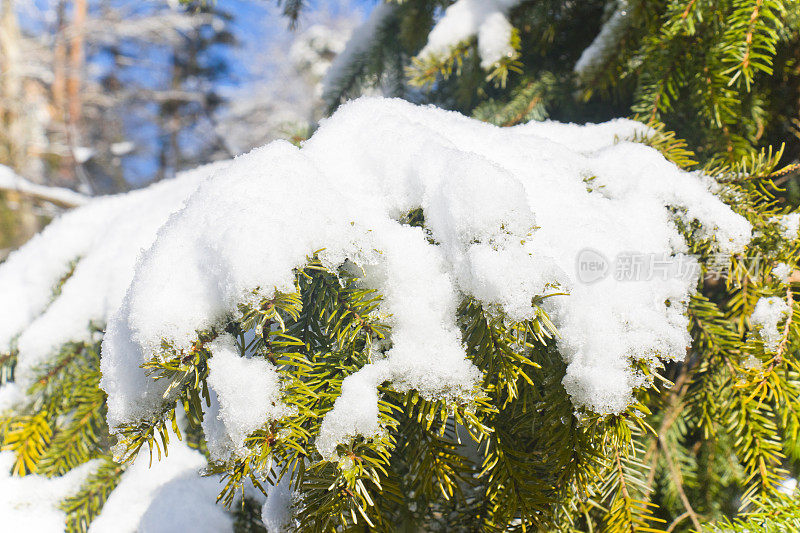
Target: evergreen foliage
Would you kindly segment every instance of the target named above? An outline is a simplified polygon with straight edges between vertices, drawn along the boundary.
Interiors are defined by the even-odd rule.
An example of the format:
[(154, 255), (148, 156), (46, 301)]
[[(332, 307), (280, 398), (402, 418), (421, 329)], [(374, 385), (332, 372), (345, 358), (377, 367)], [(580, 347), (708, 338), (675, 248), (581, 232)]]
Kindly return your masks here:
[[(522, 1), (507, 16), (515, 28), (511, 44), (516, 53), (486, 70), (480, 67), (475, 38), (458, 43), (447, 57), (417, 58), (437, 15), (448, 2), (408, 0), (397, 3), (391, 17), (399, 22), (375, 32), (369, 49), (383, 53), (383, 62), (361, 62), (362, 80), (377, 79), (396, 64), (405, 65), (408, 84), (388, 86), (393, 95), (432, 102), (497, 124), (510, 125), (544, 117), (565, 121), (599, 121), (634, 112), (645, 121), (660, 121), (688, 142), (703, 161), (716, 160), (736, 162), (760, 146), (788, 144), (787, 161), (800, 155), (796, 106), (800, 88), (800, 14), (794, 1), (736, 0), (709, 2), (698, 0), (594, 0), (582, 2)], [(349, 84), (328, 88), (327, 98), (333, 105), (351, 94)], [(397, 40), (396, 25), (406, 29)], [(588, 47), (592, 50), (582, 59), (581, 54)]]
[[(353, 55), (339, 86), (327, 88), (331, 107), (367, 84), (380, 82), (394, 94), (459, 110), (503, 127), (546, 118), (596, 120), (634, 112), (654, 126), (650, 133), (636, 140), (658, 149), (666, 158), (685, 169), (702, 169), (721, 184), (720, 195), (756, 228), (748, 253), (719, 264), (706, 238), (692, 227), (682, 228), (704, 271), (689, 310), (692, 345), (683, 362), (657, 363), (658, 374), (641, 365), (652, 385), (636, 391), (635, 401), (623, 414), (601, 415), (574, 407), (562, 384), (566, 365), (554, 344), (559, 332), (536, 300), (536, 318), (518, 323), (466, 296), (457, 311), (466, 352), (485, 377), (471, 402), (435, 401), (382, 384), (379, 413), (383, 434), (339, 445), (333, 458), (323, 457), (315, 447), (322, 420), (340, 394), (343, 381), (380, 353), (391, 330), (377, 310), (383, 295), (361, 286), (359, 265), (324, 266), (316, 256), (295, 272), (295, 290), (244, 307), (217, 329), (199, 332), (190, 352), (165, 344), (143, 367), (165, 388), (158, 416), (125, 426), (114, 449), (105, 422), (105, 395), (99, 387), (100, 326), (93, 342), (66, 343), (27, 393), (25, 409), (0, 416), (3, 448), (15, 452), (14, 474), (57, 476), (91, 460), (96, 463), (80, 491), (63, 502), (68, 531), (86, 531), (132, 459), (146, 452), (154, 462), (169, 451), (171, 432), (207, 455), (201, 426), (209, 410), (209, 344), (222, 335), (234, 336), (241, 355), (271, 361), (281, 375), (283, 399), (292, 412), (247, 436), (244, 453), (212, 463), (207, 473), (222, 475), (219, 502), (235, 512), (237, 531), (262, 531), (259, 513), (245, 486), (267, 493), (270, 485), (288, 484), (295, 495), (293, 528), (302, 531), (751, 531), (796, 531), (800, 523), (797, 499), (782, 493), (786, 479), (800, 475), (800, 288), (797, 276), (782, 280), (774, 270), (781, 262), (796, 273), (800, 240), (785, 236), (773, 218), (796, 210), (785, 186), (796, 174), (800, 143), (790, 135), (800, 88), (800, 8), (792, 1), (762, 0), (553, 1), (522, 2), (511, 10), (513, 55), (484, 71), (472, 40), (457, 43), (449, 56), (423, 60), (416, 56), (446, 1), (404, 0), (389, 10), (365, 53)], [(791, 310), (778, 323), (779, 340), (773, 350), (750, 318), (763, 297), (780, 298)], [(576, 73), (572, 67), (597, 34), (601, 17), (607, 26), (603, 42), (586, 68)], [(14, 352), (0, 355), (0, 384), (13, 380)], [(281, 2), (290, 21), (296, 21), (305, 2)], [(423, 211), (407, 213), (404, 223), (425, 228)], [(65, 281), (75, 267), (65, 264)]]

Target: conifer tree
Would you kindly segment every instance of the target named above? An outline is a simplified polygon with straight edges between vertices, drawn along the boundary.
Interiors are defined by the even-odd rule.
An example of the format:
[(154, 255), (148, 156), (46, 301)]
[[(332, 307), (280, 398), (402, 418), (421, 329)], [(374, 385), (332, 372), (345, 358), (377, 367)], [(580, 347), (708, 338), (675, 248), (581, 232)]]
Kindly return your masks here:
[[(365, 53), (344, 54), (339, 68), (328, 76), (327, 100), (333, 108), (364, 82), (380, 80), (391, 94), (429, 102), (503, 126), (547, 118), (563, 121), (599, 121), (632, 114), (644, 122), (660, 121), (685, 140), (703, 162), (716, 159), (732, 164), (761, 147), (787, 144), (786, 161), (795, 160), (800, 152), (797, 111), (798, 86), (797, 55), (800, 23), (796, 1), (727, 0), (718, 2), (671, 0), (622, 0), (577, 2), (541, 1), (438, 2), (423, 0), (405, 0), (373, 14), (373, 22), (350, 47)], [(499, 12), (509, 26), (480, 27), (480, 17)], [(504, 52), (486, 62), (481, 55), (481, 38)], [(452, 24), (443, 24), (440, 18), (449, 6)], [(428, 41), (432, 28), (437, 39)]]
[[(67, 477), (87, 464), (90, 471), (62, 502), (68, 531), (86, 531), (130, 472), (188, 445), (208, 459), (208, 477), (221, 480), (218, 503), (233, 512), (237, 532), (282, 528), (301, 531), (694, 531), (794, 530), (800, 516), (792, 484), (800, 467), (800, 304), (798, 264), (800, 215), (786, 186), (797, 177), (799, 144), (793, 134), (799, 90), (800, 10), (794, 1), (440, 1), (407, 0), (379, 5), (327, 74), (326, 96), (331, 111), (372, 84), (411, 101), (432, 103), (505, 128), (547, 118), (583, 122), (633, 115), (641, 121), (555, 130), (542, 123), (501, 131), (431, 111), (382, 102), (346, 105), (298, 151), (278, 145), (161, 185), (163, 189), (83, 208), (11, 259), (0, 272), (0, 287), (21, 282), (26, 264), (45, 260), (49, 294), (34, 303), (24, 287), (3, 302), (24, 307), (0, 329), (11, 340), (0, 358), (2, 385), (17, 398), (5, 402), (0, 431), (15, 476)], [(536, 243), (540, 219), (529, 219), (513, 194), (492, 196), (521, 154), (509, 152), (484, 165), (482, 147), (506, 138), (510, 150), (540, 149), (523, 141), (528, 134), (572, 146), (571, 156), (548, 144), (565, 183), (576, 164), (582, 193), (610, 201), (632, 193), (611, 178), (630, 165), (659, 177), (640, 201), (653, 200), (701, 270), (682, 300), (674, 294), (650, 305), (667, 319), (636, 331), (641, 316), (603, 317), (593, 307), (595, 330), (612, 323), (641, 335), (687, 331), (686, 354), (667, 350), (675, 338), (632, 342), (619, 393), (598, 397), (599, 364), (587, 376), (575, 370), (574, 325), (558, 302), (584, 290), (551, 276), (531, 290), (529, 242)], [(78, 292), (109, 249), (130, 255), (121, 303), (82, 332), (46, 333), (54, 318), (83, 313)], [(469, 378), (442, 389), (435, 363), (394, 367), (393, 351), (424, 328), (418, 350), (431, 343), (443, 359), (448, 343), (414, 316), (433, 317), (446, 306), (468, 366), (455, 357), (447, 371)], [(120, 226), (119, 233), (92, 233), (86, 242), (120, 242), (37, 252), (83, 218)], [(440, 303), (438, 278), (426, 278), (430, 248), (446, 256), (457, 302)], [(397, 200), (415, 192), (375, 189), (358, 172), (424, 189), (421, 201)], [(320, 166), (333, 175), (355, 176), (340, 188), (301, 188)], [(289, 187), (236, 189), (265, 168)], [(163, 202), (140, 217), (153, 236), (125, 226), (126, 218), (158, 197)], [(322, 241), (301, 231), (300, 216), (333, 225)], [(464, 250), (503, 258), (472, 284), (479, 259)], [(324, 195), (355, 206), (338, 226)], [(303, 1), (282, 4), (291, 21), (302, 15)], [(442, 174), (456, 174), (438, 189), (426, 183)], [(615, 161), (606, 173), (592, 162), (605, 156)], [(231, 198), (220, 207), (215, 202), (228, 185)], [(396, 302), (417, 299), (410, 314)], [(478, 217), (509, 212), (486, 225)], [(407, 262), (422, 265), (403, 279)], [(405, 160), (404, 149), (429, 158)], [(536, 154), (544, 176), (553, 170)], [(391, 223), (374, 213), (387, 208)]]

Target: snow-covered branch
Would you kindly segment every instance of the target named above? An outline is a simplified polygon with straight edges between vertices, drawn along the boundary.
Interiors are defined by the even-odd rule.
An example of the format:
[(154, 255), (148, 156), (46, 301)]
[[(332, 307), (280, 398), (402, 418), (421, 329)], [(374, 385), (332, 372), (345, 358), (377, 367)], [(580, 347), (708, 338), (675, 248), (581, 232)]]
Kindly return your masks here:
[(35, 184), (19, 176), (7, 167), (0, 165), (0, 192), (12, 192), (38, 201), (42, 201), (50, 203), (59, 207), (68, 208), (76, 207), (84, 204), (90, 199), (79, 193), (64, 188), (52, 187)]

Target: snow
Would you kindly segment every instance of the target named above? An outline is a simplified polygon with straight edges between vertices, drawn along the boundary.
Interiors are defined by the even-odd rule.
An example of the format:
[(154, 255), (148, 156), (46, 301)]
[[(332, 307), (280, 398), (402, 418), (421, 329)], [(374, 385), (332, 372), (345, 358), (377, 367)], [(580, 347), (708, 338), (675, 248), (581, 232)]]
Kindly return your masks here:
[(111, 143), (110, 150), (113, 156), (122, 156), (127, 155), (131, 153), (136, 149), (136, 145), (131, 141), (123, 141), (121, 142)]
[(90, 147), (78, 146), (73, 148), (73, 155), (77, 163), (81, 164), (85, 163), (95, 156), (95, 150)]
[(504, 14), (499, 11), (495, 11), (486, 16), (485, 20), (480, 25), (477, 32), (478, 48), (478, 52), (481, 59), (481, 68), (488, 69), (502, 61), (504, 58), (512, 57), (515, 51), (511, 44), (513, 32), (513, 27)]
[(24, 390), (20, 388), (18, 384), (14, 382), (9, 382), (0, 387), (0, 413), (12, 409), (17, 405), (23, 402), (25, 398)]
[(577, 152), (586, 153), (596, 152), (617, 143), (622, 139), (628, 139), (645, 137), (650, 131), (648, 127), (640, 122), (624, 119), (614, 119), (607, 122), (595, 124), (590, 123), (579, 126), (569, 123), (563, 123), (550, 120), (529, 123), (515, 126), (516, 131), (528, 133), (570, 147)]
[(85, 204), (88, 200), (86, 196), (68, 189), (52, 187), (35, 184), (17, 175), (9, 168), (0, 164), (0, 189), (13, 190), (30, 194), (38, 198), (41, 198), (60, 205), (69, 206), (76, 206)]
[(207, 466), (205, 458), (198, 452), (190, 449), (170, 432), (169, 454), (158, 461), (154, 450), (153, 465), (149, 464), (149, 455), (145, 450), (123, 474), (120, 483), (110, 495), (100, 514), (91, 524), (89, 533), (170, 533), (178, 531), (189, 531), (201, 533), (221, 533), (233, 531), (231, 518), (222, 506), (215, 504), (221, 485), (215, 477), (201, 477), (198, 471)]
[(282, 533), (287, 531), (292, 519), (291, 508), (294, 496), (291, 487), (289, 476), (285, 476), (278, 484), (273, 486), (267, 486), (267, 498), (262, 507), (262, 521), (268, 533)]
[(14, 452), (4, 451), (0, 453), (0, 518), (4, 530), (13, 531), (50, 532), (63, 531), (66, 515), (58, 507), (63, 499), (78, 491), (85, 478), (96, 465), (96, 461), (89, 462), (72, 470), (64, 476), (51, 478), (34, 474), (23, 477), (15, 477), (10, 474), (14, 460)]
[[(0, 293), (3, 304), (0, 308), (0, 352), (7, 352), (15, 342), (19, 352), (16, 380), (24, 390), (34, 377), (36, 368), (47, 360), (67, 341), (91, 341), (90, 322), (104, 325), (113, 309), (118, 307), (130, 282), (139, 253), (150, 245), (158, 228), (164, 223), (170, 213), (177, 210), (202, 178), (223, 167), (225, 163), (203, 167), (186, 173), (173, 180), (163, 182), (147, 189), (126, 194), (95, 199), (82, 208), (67, 213), (32, 239), (21, 249), (11, 254), (0, 267)], [(77, 260), (73, 274), (63, 285), (60, 295), (53, 300), (53, 289), (68, 271), (70, 263)]]
[(215, 393), (219, 407), (216, 419), (222, 422), (224, 432), (208, 424), (216, 424), (212, 416), (206, 417), (204, 424), (208, 437), (208, 445), (213, 457), (223, 461), (229, 458), (231, 453), (246, 453), (244, 444), (245, 438), (271, 420), (277, 419), (287, 415), (291, 412), (280, 400), (281, 391), (278, 374), (270, 363), (262, 359), (241, 357), (232, 337), (225, 335), (213, 342), (209, 347), (213, 355), (209, 363), (208, 385)]
[(619, 0), (616, 8), (610, 17), (601, 27), (600, 31), (589, 46), (581, 54), (573, 69), (580, 80), (595, 73), (604, 61), (618, 44), (620, 35), (629, 23), (629, 18), (627, 14), (628, 5), (626, 0)]
[(772, 275), (774, 276), (783, 283), (788, 283), (793, 270), (791, 266), (785, 263), (781, 262), (772, 269)]
[[(501, 129), (451, 113), (395, 100), (362, 99), (342, 107), (301, 149), (279, 141), (238, 158), (212, 180), (205, 180), (160, 230), (154, 244), (142, 255), (125, 298), (111, 318), (103, 347), (103, 387), (109, 394), (109, 422), (113, 426), (152, 415), (160, 403), (160, 389), (147, 381), (138, 366), (160, 352), (162, 339), (179, 349), (188, 347), (198, 332), (222, 323), (240, 305), (273, 295), (274, 290), (293, 291), (293, 271), (318, 249), (325, 264), (336, 266), (348, 259), (366, 268), (365, 282), (385, 295), (381, 311), (390, 316), (391, 349), (344, 381), (343, 392), (325, 418), (316, 445), (325, 456), (333, 455), (336, 444), (354, 435), (379, 435), (377, 384), (387, 381), (400, 390), (416, 389), (429, 398), (469, 398), (481, 376), (465, 356), (454, 314), (464, 293), (518, 321), (533, 317), (531, 298), (565, 290), (569, 295), (548, 298), (544, 304), (562, 334), (557, 344), (568, 365), (564, 383), (576, 406), (604, 413), (621, 412), (630, 402), (633, 389), (647, 382), (630, 368), (632, 360), (682, 359), (688, 345), (686, 306), (697, 282), (693, 275), (620, 280), (609, 277), (587, 286), (575, 279), (575, 261), (582, 249), (592, 248), (609, 258), (630, 251), (677, 260), (687, 247), (673, 217), (698, 221), (702, 237), (714, 239), (720, 253), (740, 252), (749, 241), (751, 227), (710, 192), (713, 183), (701, 175), (682, 172), (650, 147), (617, 140), (642, 130), (630, 120), (586, 127), (544, 123)], [(423, 230), (396, 222), (406, 211), (422, 206), (434, 245)], [(246, 430), (258, 419), (243, 406)], [(584, 180), (593, 177), (591, 192)]]
[(512, 56), (515, 52), (511, 45), (512, 27), (506, 16), (510, 9), (519, 4), (521, 0), (458, 0), (449, 6), (429, 34), (427, 43), (417, 56), (423, 60), (448, 56), (453, 48), (463, 42), (477, 35), (479, 53), (482, 68), (489, 69), (504, 58)]
[(390, 3), (383, 3), (376, 6), (365, 21), (353, 31), (343, 50), (336, 56), (326, 71), (321, 83), (322, 87), (321, 92), (323, 101), (330, 104), (335, 99), (335, 95), (339, 94), (341, 88), (351, 74), (351, 70), (354, 64), (359, 63), (371, 50), (377, 35), (383, 27), (396, 11), (397, 6)]
[[(226, 324), (245, 305), (294, 288), (294, 271), (319, 249), (321, 261), (333, 268), (349, 260), (363, 269), (362, 285), (379, 290), (384, 297), (379, 310), (391, 328), (389, 343), (373, 352), (372, 362), (348, 377), (314, 444), (325, 457), (334, 458), (337, 445), (356, 435), (380, 436), (377, 386), (384, 382), (403, 392), (413, 388), (429, 399), (470, 400), (482, 375), (466, 356), (456, 315), (459, 304), (466, 295), (515, 321), (534, 317), (531, 299), (556, 293), (541, 304), (559, 329), (558, 348), (568, 366), (563, 382), (577, 408), (618, 414), (630, 404), (634, 388), (648, 384), (631, 363), (683, 359), (690, 341), (685, 307), (696, 286), (696, 274), (679, 271), (688, 247), (675, 221), (696, 222), (700, 237), (713, 241), (719, 254), (741, 253), (749, 241), (752, 227), (713, 194), (717, 184), (701, 174), (683, 172), (650, 147), (624, 140), (647, 133), (645, 126), (629, 120), (582, 126), (547, 122), (500, 128), (450, 112), (391, 99), (364, 98), (342, 106), (300, 149), (280, 140), (224, 163), (198, 169), (142, 191), (96, 200), (59, 218), (0, 267), (0, 348), (18, 345), (18, 387), (30, 382), (35, 366), (47, 360), (66, 341), (88, 339), (88, 322), (108, 323), (102, 349), (102, 388), (107, 392), (110, 428), (154, 415), (161, 405), (164, 385), (147, 377), (139, 365), (162, 354), (162, 341), (186, 350), (200, 332)], [(218, 458), (240, 451), (245, 437), (271, 420), (292, 415), (280, 401), (280, 380), (269, 361), (240, 357), (229, 336), (211, 344), (210, 377), (212, 404), (203, 423), (212, 453)], [(587, 250), (609, 259), (627, 254), (663, 258), (669, 275), (608, 275), (586, 285), (577, 274), (576, 261)], [(126, 511), (143, 525), (161, 474), (153, 470), (153, 480), (131, 472), (129, 494), (140, 494), (143, 503)], [(427, 229), (411, 227), (398, 222), (405, 213), (422, 207)], [(177, 453), (175, 472), (200, 468), (195, 463), (189, 451)], [(77, 258), (74, 273), (54, 299), (52, 289)], [(3, 398), (19, 398), (16, 390), (6, 389)]]
[(795, 477), (788, 477), (783, 479), (777, 489), (779, 493), (791, 496), (797, 491), (798, 481)]
[(763, 342), (765, 351), (770, 352), (777, 352), (782, 338), (782, 335), (778, 328), (779, 323), (786, 318), (791, 310), (787, 302), (781, 298), (777, 297), (762, 297), (758, 301), (750, 318), (752, 325), (758, 328), (759, 335)]
[(800, 212), (793, 213), (772, 217), (769, 221), (777, 226), (783, 238), (790, 240), (794, 240), (798, 238), (800, 231)]

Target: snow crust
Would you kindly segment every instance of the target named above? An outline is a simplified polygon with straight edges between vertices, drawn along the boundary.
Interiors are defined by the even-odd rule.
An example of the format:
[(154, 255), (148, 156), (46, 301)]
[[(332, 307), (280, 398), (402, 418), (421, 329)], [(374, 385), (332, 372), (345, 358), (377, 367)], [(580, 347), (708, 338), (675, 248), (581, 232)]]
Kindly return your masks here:
[(787, 317), (790, 310), (789, 304), (781, 298), (777, 297), (762, 297), (758, 301), (750, 318), (751, 323), (758, 328), (759, 334), (764, 343), (764, 349), (768, 352), (777, 352), (782, 336), (778, 327), (779, 323)]
[(510, 9), (519, 4), (521, 0), (458, 0), (449, 6), (429, 34), (427, 43), (417, 56), (424, 60), (449, 55), (453, 47), (477, 35), (479, 53), (482, 68), (489, 69), (504, 58), (512, 55), (515, 51), (511, 45), (512, 27), (506, 16)]
[[(365, 269), (364, 284), (379, 290), (385, 298), (380, 309), (392, 327), (389, 348), (344, 381), (342, 394), (324, 420), (316, 445), (324, 456), (333, 456), (336, 445), (355, 435), (380, 435), (377, 385), (387, 381), (400, 390), (416, 389), (427, 398), (468, 398), (482, 377), (465, 355), (456, 318), (458, 304), (466, 294), (518, 321), (533, 317), (532, 298), (558, 293), (542, 303), (559, 329), (558, 348), (568, 365), (563, 383), (577, 407), (604, 413), (622, 412), (630, 402), (633, 389), (647, 382), (632, 367), (634, 362), (683, 358), (688, 344), (686, 305), (697, 284), (694, 275), (679, 275), (678, 260), (688, 248), (674, 220), (697, 221), (702, 236), (712, 239), (720, 253), (741, 252), (750, 240), (751, 226), (710, 192), (715, 184), (703, 175), (682, 172), (653, 149), (623, 140), (647, 132), (643, 125), (626, 120), (583, 126), (545, 122), (500, 129), (453, 113), (394, 100), (367, 97), (341, 107), (301, 149), (279, 141), (225, 163), (201, 169), (143, 191), (97, 200), (60, 218), (0, 267), (0, 346), (7, 350), (17, 340), (21, 384), (65, 341), (86, 339), (88, 321), (107, 322), (101, 365), (111, 427), (153, 415), (161, 404), (162, 385), (147, 377), (139, 365), (160, 355), (162, 340), (186, 350), (199, 332), (235, 319), (238, 306), (294, 288), (294, 273), (316, 250), (331, 268), (350, 260)], [(287, 415), (274, 369), (265, 360), (241, 359), (228, 337), (214, 343), (210, 378), (213, 406), (204, 425), (214, 455), (236, 454), (245, 436), (271, 419)], [(579, 258), (587, 251), (609, 260), (627, 252), (667, 259), (669, 276), (607, 275), (590, 283), (581, 282)], [(400, 217), (414, 208), (423, 208), (427, 230), (400, 224)], [(75, 258), (82, 258), (52, 304), (52, 289)]]

